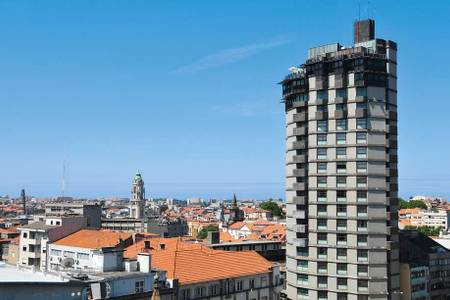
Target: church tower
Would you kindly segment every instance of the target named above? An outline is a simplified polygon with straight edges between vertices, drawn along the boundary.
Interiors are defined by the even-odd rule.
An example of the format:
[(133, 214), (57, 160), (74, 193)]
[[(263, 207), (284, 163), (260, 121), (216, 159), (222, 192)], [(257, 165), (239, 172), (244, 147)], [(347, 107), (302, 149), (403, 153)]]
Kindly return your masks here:
[(145, 214), (145, 193), (144, 182), (142, 178), (140, 173), (138, 172), (135, 176), (133, 180), (131, 195), (129, 210), (130, 208), (130, 217), (136, 219), (143, 219)]

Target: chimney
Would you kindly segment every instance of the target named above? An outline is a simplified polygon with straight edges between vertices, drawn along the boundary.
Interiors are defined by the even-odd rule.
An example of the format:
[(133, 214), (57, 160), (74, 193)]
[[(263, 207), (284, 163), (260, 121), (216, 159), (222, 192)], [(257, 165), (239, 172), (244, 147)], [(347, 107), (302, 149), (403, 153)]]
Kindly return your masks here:
[(375, 39), (375, 21), (371, 19), (368, 19), (364, 20), (359, 20), (354, 23), (354, 42), (355, 44)]

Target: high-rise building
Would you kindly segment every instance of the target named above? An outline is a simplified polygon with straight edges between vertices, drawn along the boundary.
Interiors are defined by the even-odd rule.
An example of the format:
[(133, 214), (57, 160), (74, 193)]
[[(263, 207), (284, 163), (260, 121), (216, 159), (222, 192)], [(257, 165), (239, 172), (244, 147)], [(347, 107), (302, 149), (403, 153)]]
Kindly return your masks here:
[(397, 211), (398, 207), (397, 158), (397, 44), (392, 41), (375, 38), (375, 22), (371, 20), (355, 21), (353, 47), (344, 47), (337, 43), (309, 49), (306, 62), (298, 67), (290, 68), (290, 73), (282, 80), (283, 98), (285, 103), (287, 138), (286, 166), (287, 172), (287, 281), (286, 292), (289, 299), (328, 299), (332, 300), (399, 299), (401, 295), (400, 289)]
[(138, 172), (135, 176), (133, 180), (131, 195), (130, 204), (130, 217), (134, 219), (144, 219), (145, 211), (145, 193), (144, 182), (142, 178), (140, 173)]

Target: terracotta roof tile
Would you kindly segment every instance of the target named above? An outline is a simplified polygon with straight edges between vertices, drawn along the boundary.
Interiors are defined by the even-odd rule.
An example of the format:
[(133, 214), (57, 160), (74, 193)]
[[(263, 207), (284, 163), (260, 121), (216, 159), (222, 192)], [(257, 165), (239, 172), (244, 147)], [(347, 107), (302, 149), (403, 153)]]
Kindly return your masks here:
[(82, 229), (55, 242), (52, 244), (60, 245), (83, 248), (94, 249), (98, 249), (106, 247), (118, 247), (124, 241), (132, 238), (132, 233), (128, 232), (125, 232), (106, 230)]

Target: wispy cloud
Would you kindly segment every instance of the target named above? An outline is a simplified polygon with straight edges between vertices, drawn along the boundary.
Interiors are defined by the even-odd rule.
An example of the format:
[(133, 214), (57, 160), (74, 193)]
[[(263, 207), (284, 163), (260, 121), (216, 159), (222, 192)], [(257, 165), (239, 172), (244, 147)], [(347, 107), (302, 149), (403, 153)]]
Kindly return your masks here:
[(266, 42), (249, 44), (244, 46), (232, 48), (225, 49), (220, 51), (203, 57), (191, 64), (186, 65), (180, 67), (173, 71), (175, 73), (193, 73), (204, 70), (217, 67), (228, 64), (235, 63), (242, 60), (257, 54), (263, 51), (281, 46), (286, 44), (290, 42), (290, 40), (283, 38), (277, 38)]

